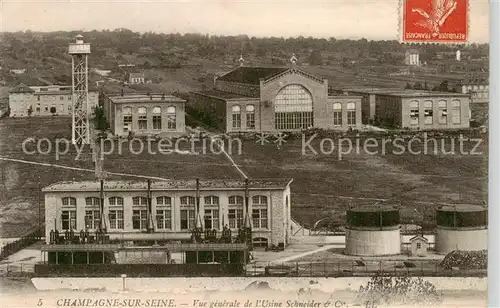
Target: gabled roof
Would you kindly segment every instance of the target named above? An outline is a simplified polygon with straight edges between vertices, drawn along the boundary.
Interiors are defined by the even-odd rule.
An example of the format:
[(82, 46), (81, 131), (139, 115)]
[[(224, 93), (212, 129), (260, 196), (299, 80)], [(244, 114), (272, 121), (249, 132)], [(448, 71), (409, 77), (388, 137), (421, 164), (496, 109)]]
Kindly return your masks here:
[(144, 78), (144, 73), (130, 73), (130, 78)]
[(420, 239), (426, 242), (428, 242), (428, 239), (421, 235), (416, 235), (412, 237), (412, 239), (411, 237), (409, 241), (412, 242), (415, 240)]
[(11, 93), (34, 93), (35, 91), (28, 86), (23, 83), (21, 83), (9, 91)]
[(279, 74), (288, 70), (290, 68), (280, 67), (240, 67), (218, 78), (218, 80), (225, 81), (243, 83), (259, 85), (261, 78), (265, 80), (275, 75)]

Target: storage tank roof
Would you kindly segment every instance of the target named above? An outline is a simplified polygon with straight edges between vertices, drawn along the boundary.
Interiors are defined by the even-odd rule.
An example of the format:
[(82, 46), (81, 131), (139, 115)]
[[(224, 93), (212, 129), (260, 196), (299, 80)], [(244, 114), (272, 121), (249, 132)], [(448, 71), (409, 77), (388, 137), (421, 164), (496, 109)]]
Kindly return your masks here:
[(479, 205), (473, 205), (461, 204), (459, 205), (448, 205), (442, 206), (437, 209), (438, 211), (455, 212), (476, 212), (487, 211), (487, 208)]
[(398, 211), (397, 207), (393, 205), (365, 205), (361, 206), (355, 207), (349, 209), (348, 211), (355, 212), (365, 212), (369, 213), (376, 212), (381, 212)]

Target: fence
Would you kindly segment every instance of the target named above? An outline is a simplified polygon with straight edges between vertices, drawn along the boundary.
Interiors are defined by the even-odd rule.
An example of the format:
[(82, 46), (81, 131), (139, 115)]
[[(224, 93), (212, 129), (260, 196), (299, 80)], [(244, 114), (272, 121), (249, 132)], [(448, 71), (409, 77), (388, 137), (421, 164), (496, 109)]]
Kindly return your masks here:
[(7, 244), (1, 248), (0, 253), (0, 261), (15, 253), (26, 247), (31, 245), (42, 239), (43, 234), (42, 229), (37, 229), (29, 233), (21, 238), (17, 240)]
[(0, 276), (16, 276), (21, 275), (21, 276), (34, 274), (35, 270), (35, 264), (33, 263), (14, 263), (10, 264), (0, 264)]
[(486, 269), (470, 269), (444, 268), (439, 265), (440, 260), (384, 260), (378, 261), (354, 260), (340, 260), (337, 262), (306, 262), (270, 263), (254, 263), (247, 266), (246, 273), (247, 276), (279, 276), (302, 277), (345, 277), (385, 275), (396, 276), (430, 276), (453, 277), (484, 277), (488, 274)]

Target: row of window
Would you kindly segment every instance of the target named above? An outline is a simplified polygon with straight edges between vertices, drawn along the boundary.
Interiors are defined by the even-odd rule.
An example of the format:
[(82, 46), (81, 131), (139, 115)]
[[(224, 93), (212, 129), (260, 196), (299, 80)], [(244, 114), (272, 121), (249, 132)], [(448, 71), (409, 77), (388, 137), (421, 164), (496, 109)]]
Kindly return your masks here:
[[(166, 206), (172, 206), (172, 198), (169, 196), (159, 196), (155, 198), (157, 205)], [(205, 196), (203, 199), (205, 205), (212, 206), (219, 206), (220, 198), (217, 196)], [(251, 198), (253, 205), (266, 205), (267, 207), (268, 201), (267, 196), (257, 195)], [(144, 206), (148, 205), (148, 197), (136, 196), (132, 198), (132, 204), (135, 206)], [(77, 207), (77, 199), (74, 197), (62, 197), (62, 205), (64, 206)], [(124, 206), (124, 197), (109, 197), (108, 200), (110, 206)], [(229, 205), (243, 205), (244, 198), (241, 196), (234, 195), (236, 196), (229, 196), (228, 201)], [(195, 204), (196, 198), (192, 196), (182, 196), (180, 199), (180, 204), (190, 206)], [(100, 206), (100, 198), (94, 197), (85, 197), (85, 206)]]
[[(171, 207), (172, 201), (170, 196), (159, 196), (155, 198), (157, 206), (156, 213), (156, 225), (157, 229), (172, 229), (172, 222)], [(203, 218), (204, 227), (208, 229), (221, 229), (219, 218), (219, 197), (215, 196), (207, 196), (203, 198), (205, 206)], [(268, 200), (266, 196), (259, 195), (252, 197), (253, 208), (252, 211), (252, 224), (254, 228), (268, 228), (267, 208)], [(230, 207), (228, 210), (228, 224), (229, 228), (239, 228), (243, 226), (243, 196), (230, 196), (228, 199)], [(195, 227), (195, 197), (189, 196), (184, 196), (180, 198), (181, 205), (194, 208), (180, 209), (180, 224), (181, 230), (189, 230)], [(108, 216), (110, 229), (124, 229), (124, 209), (110, 208)], [(145, 229), (147, 225), (147, 209), (132, 209), (132, 228), (140, 230)], [(72, 229), (76, 229), (76, 209), (65, 209), (62, 212), (62, 230)], [(86, 209), (85, 214), (85, 227), (91, 229), (97, 229), (100, 223), (100, 210)], [(147, 197), (137, 196), (132, 198), (132, 202), (134, 206), (146, 206), (148, 202)], [(124, 206), (124, 199), (121, 197), (109, 197), (109, 206)], [(100, 199), (96, 197), (86, 197), (85, 202), (86, 206), (94, 207), (100, 205)], [(69, 206), (76, 207), (77, 203), (77, 199), (73, 197), (63, 197), (62, 202), (63, 206)]]
[[(137, 118), (137, 126), (139, 130), (147, 130), (148, 128), (147, 110), (146, 107), (139, 107), (137, 110), (138, 117)], [(177, 127), (176, 122), (176, 108), (173, 106), (171, 106), (166, 109), (166, 114), (167, 130), (176, 130)], [(128, 132), (131, 128), (133, 119), (132, 118), (132, 107), (124, 107), (122, 111), (123, 115), (123, 131)], [(153, 130), (162, 130), (162, 114), (161, 107), (154, 107), (152, 111), (153, 114), (152, 119)]]
[[(453, 100), (451, 103), (451, 120), (452, 124), (461, 124), (461, 103), (457, 100)], [(410, 101), (410, 125), (418, 125), (420, 120), (419, 105), (419, 101)], [(433, 101), (424, 101), (423, 105), (424, 117), (424, 124), (432, 125), (434, 116), (433, 111)], [(439, 124), (447, 124), (448, 119), (447, 102), (443, 100), (438, 102), (438, 112), (437, 119)]]
[[(242, 127), (241, 108), (239, 105), (235, 105), (231, 107), (232, 121), (232, 128), (235, 129), (239, 129)], [(247, 105), (245, 109), (246, 113), (246, 128), (249, 129), (255, 129), (255, 106), (253, 105)]]

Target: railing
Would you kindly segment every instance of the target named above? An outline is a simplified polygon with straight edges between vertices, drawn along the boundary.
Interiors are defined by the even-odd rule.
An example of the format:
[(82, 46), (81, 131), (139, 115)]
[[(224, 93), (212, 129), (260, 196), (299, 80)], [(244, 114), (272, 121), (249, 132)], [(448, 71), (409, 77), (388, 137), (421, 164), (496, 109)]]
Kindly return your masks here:
[(375, 276), (382, 273), (383, 274), (393, 276), (431, 276), (454, 277), (484, 277), (488, 274), (486, 269), (452, 269), (444, 268), (439, 264), (439, 260), (387, 260), (379, 261), (349, 260), (340, 260), (337, 262), (303, 262), (271, 263), (262, 263), (258, 262), (250, 264), (246, 267), (246, 276), (277, 276), (300, 277), (358, 277)]
[(2, 260), (26, 247), (31, 245), (35, 243), (41, 239), (43, 234), (43, 229), (37, 229), (31, 232), (17, 240), (7, 244), (1, 248), (0, 253), (0, 260)]

